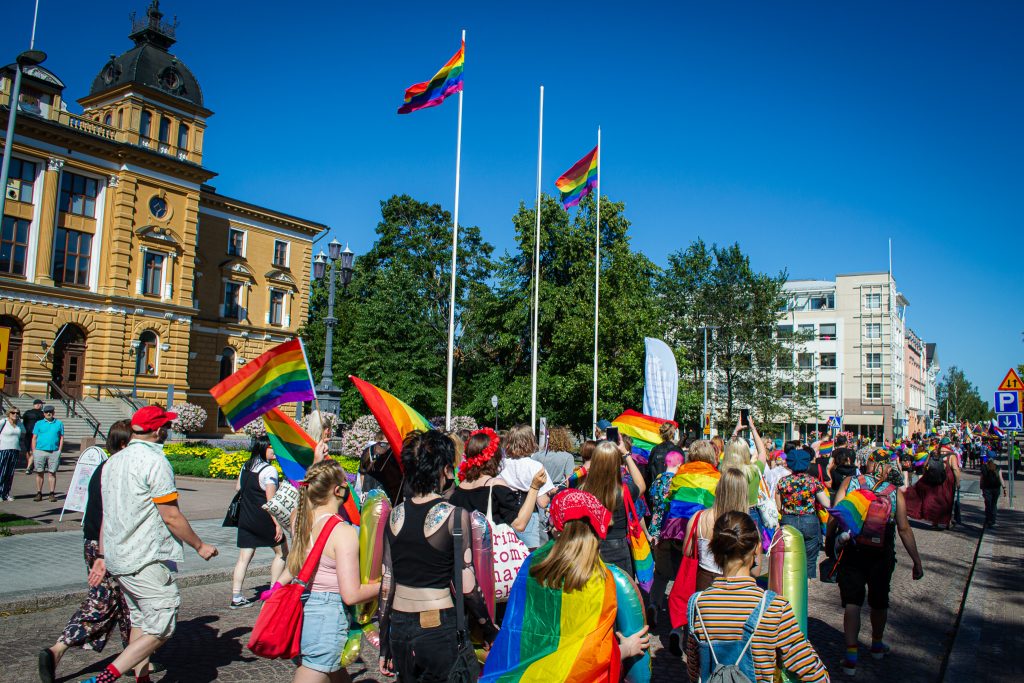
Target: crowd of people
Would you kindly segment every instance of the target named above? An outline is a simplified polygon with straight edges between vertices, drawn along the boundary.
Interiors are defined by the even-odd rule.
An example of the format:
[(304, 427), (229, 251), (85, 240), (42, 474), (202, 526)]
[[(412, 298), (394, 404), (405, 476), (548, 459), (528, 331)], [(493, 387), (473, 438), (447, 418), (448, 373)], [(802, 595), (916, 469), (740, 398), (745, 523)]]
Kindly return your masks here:
[[(781, 526), (790, 526), (803, 539), (806, 583), (822, 572), (821, 580), (837, 583), (844, 616), (845, 655), (839, 665), (846, 675), (856, 674), (861, 638), (861, 613), (865, 600), (870, 608), (870, 656), (881, 659), (891, 654), (885, 635), (891, 578), (896, 564), (896, 536), (910, 557), (915, 581), (925, 574), (909, 518), (924, 519), (940, 530), (956, 523), (961, 466), (977, 455), (988, 524), (995, 524), (996, 503), (1005, 486), (985, 441), (973, 436), (915, 437), (895, 443), (873, 443), (830, 432), (787, 443), (762, 437), (750, 419), (728, 438), (680, 439), (674, 425), (662, 425), (661, 442), (647, 454), (600, 422), (594, 439), (580, 443), (578, 464), (566, 430), (555, 430), (542, 448), (530, 427), (521, 424), (501, 434), (488, 429), (449, 435), (436, 431), (410, 433), (397, 454), (381, 437), (365, 448), (354, 487), (340, 465), (328, 456), (329, 429), (319, 429), (315, 460), (300, 482), (282, 482), (269, 441), (257, 437), (240, 472), (232, 511), (238, 549), (229, 607), (236, 610), (256, 605), (301, 576), (308, 559), (314, 570), (303, 586), (303, 618), (295, 683), (349, 681), (341, 656), (356, 629), (354, 607), (379, 599), (379, 672), (409, 682), (448, 681), (455, 663), (465, 668), (465, 680), (618, 680), (650, 647), (649, 629), (668, 616), (673, 626), (668, 654), (684, 658), (690, 679), (706, 681), (722, 664), (733, 664), (750, 682), (769, 683), (784, 669), (790, 680), (829, 681), (828, 670), (799, 624), (789, 597), (767, 588), (767, 560)], [(143, 683), (158, 666), (149, 659), (174, 633), (180, 599), (174, 573), (185, 543), (206, 561), (219, 551), (201, 540), (179, 509), (173, 472), (162, 450), (174, 414), (152, 405), (109, 429), (108, 456), (91, 478), (83, 531), (89, 593), (54, 644), (38, 653), (40, 678), (51, 683), (64, 653), (73, 646), (101, 650), (117, 631), (125, 648), (91, 683), (111, 683), (130, 670)], [(359, 520), (345, 510), (377, 488), (388, 498), (378, 581), (360, 570)], [(878, 537), (858, 537), (824, 512), (869, 491)], [(272, 548), (271, 589), (258, 597), (242, 592), (246, 572), (256, 548)], [(495, 529), (512, 528), (519, 555), (495, 600)], [(704, 505), (681, 521), (674, 506), (681, 482), (694, 475), (710, 478)], [(297, 502), (286, 524), (266, 508), (281, 487), (297, 485)], [(50, 406), (33, 428), (36, 464), (48, 463), (46, 435), (53, 432)], [(637, 608), (619, 590), (624, 582), (642, 597), (640, 629), (623, 634), (623, 611)], [(641, 566), (645, 542), (653, 559), (653, 577)], [(0, 433), (0, 450), (7, 430), (21, 424), (12, 412)], [(691, 560), (695, 569), (690, 587), (681, 577)]]

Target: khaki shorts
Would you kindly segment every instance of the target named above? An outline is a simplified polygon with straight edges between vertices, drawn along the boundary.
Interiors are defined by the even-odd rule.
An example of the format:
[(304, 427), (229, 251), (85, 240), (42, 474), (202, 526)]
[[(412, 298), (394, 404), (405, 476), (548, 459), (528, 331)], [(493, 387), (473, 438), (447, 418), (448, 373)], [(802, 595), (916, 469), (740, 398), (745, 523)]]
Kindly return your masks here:
[(163, 639), (169, 638), (175, 630), (177, 613), (180, 605), (179, 589), (169, 568), (163, 562), (155, 562), (145, 566), (134, 574), (117, 576), (116, 579), (121, 586), (129, 609), (131, 626), (140, 629), (146, 634)]
[(34, 472), (40, 474), (44, 472), (55, 474), (58, 470), (60, 465), (61, 455), (59, 451), (49, 451), (36, 449), (33, 454), (33, 466)]

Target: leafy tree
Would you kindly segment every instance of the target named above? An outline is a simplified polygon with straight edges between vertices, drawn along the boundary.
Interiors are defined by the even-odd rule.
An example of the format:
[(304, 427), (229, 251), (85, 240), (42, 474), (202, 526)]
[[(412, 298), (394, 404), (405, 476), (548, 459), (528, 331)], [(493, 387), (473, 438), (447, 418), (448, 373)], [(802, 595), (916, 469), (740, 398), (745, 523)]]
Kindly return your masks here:
[(961, 369), (954, 365), (946, 371), (937, 388), (937, 399), (940, 418), (947, 421), (954, 421), (967, 420), (973, 422), (994, 418), (994, 413), (987, 402), (982, 399), (975, 385), (968, 380), (965, 374)]

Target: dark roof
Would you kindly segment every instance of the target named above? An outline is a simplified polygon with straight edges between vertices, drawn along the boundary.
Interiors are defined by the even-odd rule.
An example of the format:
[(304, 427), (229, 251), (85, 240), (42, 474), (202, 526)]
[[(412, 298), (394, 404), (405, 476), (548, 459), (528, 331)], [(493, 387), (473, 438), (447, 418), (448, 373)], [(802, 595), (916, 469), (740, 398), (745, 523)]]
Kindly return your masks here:
[(158, 1), (153, 3), (147, 12), (147, 20), (133, 20), (133, 31), (129, 37), (136, 43), (135, 47), (119, 56), (113, 55), (94, 80), (90, 92), (90, 96), (130, 83), (136, 83), (150, 87), (199, 106), (203, 106), (203, 95), (198, 82), (188, 67), (167, 50), (176, 42), (174, 37), (176, 24), (163, 23)]
[(932, 363), (935, 356), (936, 350), (936, 343), (926, 343), (926, 359), (928, 364)]

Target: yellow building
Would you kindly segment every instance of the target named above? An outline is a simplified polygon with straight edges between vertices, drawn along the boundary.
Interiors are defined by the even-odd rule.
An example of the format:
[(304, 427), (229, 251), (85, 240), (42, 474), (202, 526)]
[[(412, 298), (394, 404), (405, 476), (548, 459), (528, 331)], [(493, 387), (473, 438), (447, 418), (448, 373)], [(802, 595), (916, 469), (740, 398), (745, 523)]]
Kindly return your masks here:
[[(140, 399), (164, 402), (172, 386), (175, 398), (203, 405), (210, 417), (205, 432), (218, 429), (218, 412), (208, 389), (248, 360), (295, 335), (307, 313), (312, 242), (327, 226), (219, 194), (209, 182), (216, 174), (201, 164), (207, 120), (213, 113), (204, 107), (202, 90), (192, 72), (168, 50), (175, 42), (175, 27), (163, 21), (158, 2), (153, 2), (142, 21), (133, 21), (133, 48), (103, 65), (87, 96), (80, 99), (81, 116), (67, 111), (61, 79), (39, 65), (24, 69), (0, 241), (0, 326), (12, 329), (4, 393), (103, 398), (137, 389)], [(0, 132), (6, 130), (15, 66), (0, 70)]]

